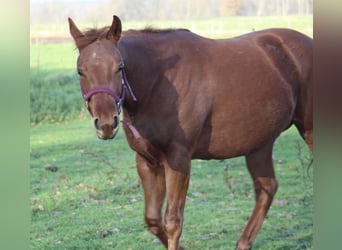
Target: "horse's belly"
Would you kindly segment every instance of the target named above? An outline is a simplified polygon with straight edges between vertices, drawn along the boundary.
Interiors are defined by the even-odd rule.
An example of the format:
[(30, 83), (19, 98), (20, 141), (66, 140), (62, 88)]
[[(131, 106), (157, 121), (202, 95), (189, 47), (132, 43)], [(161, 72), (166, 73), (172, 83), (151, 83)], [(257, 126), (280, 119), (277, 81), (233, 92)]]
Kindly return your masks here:
[(222, 159), (245, 155), (278, 137), (280, 133), (288, 127), (291, 123), (294, 107), (292, 101), (288, 100), (278, 100), (273, 98), (265, 101), (259, 105), (248, 105), (244, 103), (238, 107), (227, 109), (221, 112), (213, 113), (204, 126), (200, 135), (197, 141), (193, 155), (193, 159)]
[(219, 133), (215, 133), (209, 137), (206, 135), (200, 138), (197, 145), (192, 158), (195, 159), (225, 159), (245, 155), (261, 146), (271, 139), (278, 136), (273, 133), (267, 133), (263, 132), (258, 134), (251, 132), (236, 131), (231, 133), (224, 129)]

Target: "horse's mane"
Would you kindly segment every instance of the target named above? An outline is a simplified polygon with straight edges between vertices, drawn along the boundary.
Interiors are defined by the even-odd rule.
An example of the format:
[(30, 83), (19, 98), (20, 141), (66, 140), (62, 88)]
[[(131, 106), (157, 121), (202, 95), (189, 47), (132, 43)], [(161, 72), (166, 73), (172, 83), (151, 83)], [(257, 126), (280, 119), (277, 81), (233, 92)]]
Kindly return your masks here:
[(189, 30), (185, 29), (173, 28), (161, 29), (157, 29), (150, 26), (149, 26), (145, 27), (145, 28), (141, 30), (137, 30), (137, 32), (139, 32), (149, 34), (160, 34), (173, 32), (180, 31), (185, 31), (189, 32)]
[[(110, 27), (106, 26), (107, 27), (97, 28), (92, 28), (88, 29), (83, 32), (83, 36), (79, 38), (77, 42), (77, 46), (81, 49), (98, 40), (106, 39), (106, 36)], [(144, 29), (138, 30), (128, 30), (123, 32), (123, 35), (132, 35), (147, 34), (145, 35), (152, 34), (163, 34), (178, 31), (185, 31), (189, 32), (189, 30), (185, 29), (175, 29), (171, 28), (165, 29), (158, 29), (150, 27), (145, 27)]]

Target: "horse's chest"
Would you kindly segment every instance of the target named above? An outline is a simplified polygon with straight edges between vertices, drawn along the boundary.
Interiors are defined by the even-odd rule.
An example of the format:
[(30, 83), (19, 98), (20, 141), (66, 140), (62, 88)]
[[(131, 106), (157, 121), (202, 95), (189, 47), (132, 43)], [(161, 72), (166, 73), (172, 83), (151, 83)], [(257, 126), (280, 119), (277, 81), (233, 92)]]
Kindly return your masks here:
[(133, 150), (139, 154), (148, 162), (150, 166), (155, 167), (161, 166), (160, 165), (160, 158), (161, 154), (159, 150), (158, 150), (146, 139), (140, 135), (140, 134), (135, 127), (131, 124), (127, 122), (124, 123), (124, 128), (128, 143), (132, 150)]

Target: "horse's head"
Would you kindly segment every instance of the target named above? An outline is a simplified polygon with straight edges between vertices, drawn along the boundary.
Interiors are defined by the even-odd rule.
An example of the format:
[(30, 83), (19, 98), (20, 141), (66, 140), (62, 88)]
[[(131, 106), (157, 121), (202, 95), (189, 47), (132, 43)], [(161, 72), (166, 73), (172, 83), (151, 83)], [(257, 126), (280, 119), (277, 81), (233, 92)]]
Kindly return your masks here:
[(125, 78), (123, 70), (124, 64), (117, 45), (121, 35), (121, 20), (114, 15), (112, 24), (108, 31), (106, 29), (104, 34), (96, 34), (89, 32), (83, 33), (78, 29), (73, 21), (69, 17), (69, 26), (71, 34), (79, 51), (79, 56), (77, 62), (77, 70), (80, 77), (80, 83), (82, 94), (88, 109), (93, 119), (93, 123), (96, 130), (97, 136), (101, 139), (113, 139), (117, 132), (119, 127), (119, 116), (121, 107), (125, 93)]

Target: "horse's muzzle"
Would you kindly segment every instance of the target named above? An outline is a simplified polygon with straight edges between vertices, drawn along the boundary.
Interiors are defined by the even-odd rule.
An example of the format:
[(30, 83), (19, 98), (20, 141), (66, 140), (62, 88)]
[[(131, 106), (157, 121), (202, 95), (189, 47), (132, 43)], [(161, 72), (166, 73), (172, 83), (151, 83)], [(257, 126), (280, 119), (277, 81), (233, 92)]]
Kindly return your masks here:
[(97, 117), (94, 117), (93, 120), (94, 127), (96, 131), (96, 133), (99, 139), (105, 140), (109, 139), (113, 139), (118, 131), (119, 127), (119, 117), (118, 115), (114, 115), (113, 117), (113, 121), (112, 119), (104, 121)]

